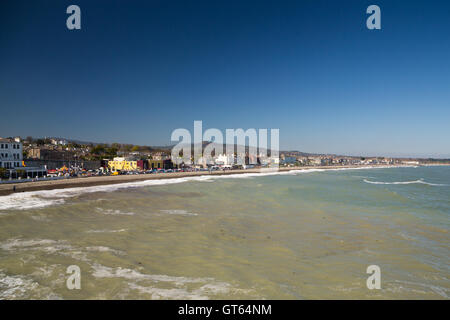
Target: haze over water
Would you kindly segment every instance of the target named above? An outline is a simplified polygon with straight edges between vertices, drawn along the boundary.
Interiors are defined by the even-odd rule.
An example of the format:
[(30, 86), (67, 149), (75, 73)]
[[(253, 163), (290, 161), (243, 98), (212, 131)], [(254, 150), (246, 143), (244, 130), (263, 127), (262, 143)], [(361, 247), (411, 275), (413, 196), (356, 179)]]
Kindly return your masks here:
[[(448, 299), (450, 294), (450, 273), (449, 262), (450, 167), (408, 167), (396, 168), (298, 171), (264, 175), (250, 174), (245, 175), (154, 180), (118, 185), (23, 193), (0, 197), (0, 299), (319, 299), (385, 298), (390, 299)], [(81, 290), (67, 290), (66, 285), (66, 267), (77, 264), (81, 270)], [(366, 267), (373, 264), (381, 268), (381, 290), (369, 290), (366, 286)]]

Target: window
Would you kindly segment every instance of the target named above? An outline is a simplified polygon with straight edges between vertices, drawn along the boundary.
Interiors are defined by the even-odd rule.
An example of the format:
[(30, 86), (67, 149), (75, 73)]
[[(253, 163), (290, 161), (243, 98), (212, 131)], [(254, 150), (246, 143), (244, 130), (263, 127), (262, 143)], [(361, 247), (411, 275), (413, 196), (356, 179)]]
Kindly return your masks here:
[(5, 148), (4, 147), (4, 144), (1, 144), (1, 149)]

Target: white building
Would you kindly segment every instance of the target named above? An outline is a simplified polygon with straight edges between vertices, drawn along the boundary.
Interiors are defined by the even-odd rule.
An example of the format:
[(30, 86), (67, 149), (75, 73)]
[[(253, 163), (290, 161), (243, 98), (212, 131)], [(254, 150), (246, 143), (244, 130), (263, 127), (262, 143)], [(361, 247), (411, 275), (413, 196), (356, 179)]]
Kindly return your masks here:
[(12, 139), (6, 139), (0, 138), (0, 168), (13, 169), (17, 168), (22, 167), (23, 156), (22, 149), (22, 143), (16, 141)]
[(40, 167), (32, 167), (24, 166), (23, 161), (23, 148), (22, 143), (17, 141), (17, 139), (8, 139), (0, 138), (0, 168), (7, 169), (10, 178), (16, 178), (20, 175), (18, 170), (25, 172), (26, 177), (35, 178), (33, 177), (43, 176), (47, 174), (46, 168)]
[(219, 166), (231, 166), (234, 162), (234, 155), (220, 154), (215, 160), (215, 164)]
[(55, 138), (51, 139), (51, 143), (54, 145), (67, 145), (68, 143), (68, 141), (64, 139), (53, 139)]

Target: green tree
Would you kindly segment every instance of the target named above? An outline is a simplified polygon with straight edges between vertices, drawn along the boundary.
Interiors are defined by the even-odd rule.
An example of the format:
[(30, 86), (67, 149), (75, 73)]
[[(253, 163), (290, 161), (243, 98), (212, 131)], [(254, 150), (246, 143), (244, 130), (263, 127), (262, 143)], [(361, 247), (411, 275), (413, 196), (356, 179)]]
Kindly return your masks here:
[(96, 155), (100, 155), (105, 153), (105, 148), (104, 146), (99, 144), (99, 145), (96, 146), (91, 149), (91, 153)]

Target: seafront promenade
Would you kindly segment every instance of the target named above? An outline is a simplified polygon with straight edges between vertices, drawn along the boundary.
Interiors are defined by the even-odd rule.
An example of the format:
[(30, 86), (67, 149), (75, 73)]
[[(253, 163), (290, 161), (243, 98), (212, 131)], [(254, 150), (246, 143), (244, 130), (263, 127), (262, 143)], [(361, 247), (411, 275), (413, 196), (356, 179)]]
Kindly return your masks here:
[[(280, 171), (305, 170), (318, 169), (340, 169), (378, 167), (393, 167), (393, 165), (373, 165), (363, 166), (351, 165), (349, 166), (313, 166), (291, 167), (282, 167), (277, 169), (264, 168), (242, 169), (235, 170), (203, 171), (183, 172), (161, 173), (152, 174), (132, 175), (105, 176), (83, 177), (74, 177), (55, 180), (40, 180), (27, 182), (2, 184), (0, 186), (0, 196), (20, 192), (58, 189), (78, 187), (84, 187), (134, 182), (147, 180), (170, 179), (197, 176), (206, 176), (223, 175), (253, 173), (264, 173)], [(403, 165), (395, 165), (395, 167), (400, 167)]]

